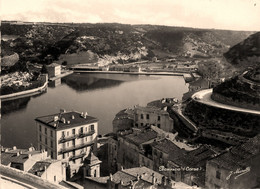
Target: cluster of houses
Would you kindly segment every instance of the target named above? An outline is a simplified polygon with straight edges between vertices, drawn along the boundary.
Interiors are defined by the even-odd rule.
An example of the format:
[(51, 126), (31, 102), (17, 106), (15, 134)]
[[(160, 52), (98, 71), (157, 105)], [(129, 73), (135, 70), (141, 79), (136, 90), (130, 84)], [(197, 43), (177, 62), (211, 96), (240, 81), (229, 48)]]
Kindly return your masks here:
[(173, 134), (174, 126), (174, 122), (166, 111), (165, 107), (172, 103), (173, 105), (173, 99), (165, 99), (149, 103), (147, 107), (134, 106), (134, 109), (125, 109), (118, 113), (113, 121), (114, 133), (108, 140), (108, 168), (113, 174), (124, 169), (130, 169), (144, 166), (149, 169), (159, 173), (169, 179), (175, 182), (180, 182), (190, 186), (196, 186), (202, 188), (237, 188), (258, 187), (260, 186), (259, 179), (259, 170), (256, 168), (259, 167), (260, 150), (260, 134), (254, 137), (244, 141), (243, 143), (235, 144), (231, 147), (223, 149), (210, 145), (203, 144), (191, 145), (178, 138), (178, 133)]
[[(2, 165), (23, 171), (54, 183), (60, 184), (67, 180), (76, 184), (67, 188), (98, 188), (102, 189), (129, 188), (147, 188), (165, 189), (176, 188), (180, 189), (209, 188), (251, 188), (260, 186), (259, 180), (260, 140), (260, 134), (240, 144), (223, 150), (217, 147), (205, 144), (191, 144), (179, 137), (175, 130), (175, 122), (167, 110), (179, 101), (174, 98), (166, 98), (148, 103), (147, 107), (136, 106), (132, 109), (126, 109), (119, 112), (113, 121), (113, 132), (102, 145), (98, 144), (98, 119), (89, 115), (85, 112), (68, 111), (62, 110), (55, 114), (36, 117), (37, 150), (32, 147), (28, 149), (6, 148), (1, 147), (1, 161)], [(102, 166), (106, 166), (109, 173), (105, 175), (102, 171)], [(105, 163), (98, 157), (100, 153), (104, 155)], [(106, 149), (106, 153), (101, 150)]]

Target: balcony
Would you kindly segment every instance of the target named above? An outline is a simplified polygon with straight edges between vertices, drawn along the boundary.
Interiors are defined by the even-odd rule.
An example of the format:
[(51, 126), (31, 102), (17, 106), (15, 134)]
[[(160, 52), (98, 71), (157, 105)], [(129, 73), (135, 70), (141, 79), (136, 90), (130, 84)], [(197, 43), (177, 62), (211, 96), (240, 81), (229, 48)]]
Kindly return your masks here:
[(95, 130), (94, 130), (87, 132), (83, 132), (76, 135), (77, 134), (75, 134), (71, 136), (66, 137), (64, 136), (61, 137), (58, 142), (59, 144), (62, 143), (72, 140), (78, 138), (82, 138), (84, 137), (93, 135), (95, 132)]
[(63, 143), (77, 138), (77, 135), (74, 134), (74, 135), (68, 137), (62, 136), (58, 142), (59, 143)]
[(90, 146), (94, 144), (94, 141), (90, 141), (92, 142), (85, 142), (85, 143), (73, 146), (67, 147), (60, 149), (59, 154), (65, 153), (68, 152), (75, 150), (82, 149), (82, 148)]
[(79, 133), (78, 136), (78, 138), (81, 138), (92, 135), (95, 133), (95, 130), (91, 130), (93, 131), (90, 131), (86, 133), (82, 132), (84, 133)]
[(73, 155), (73, 156), (69, 158), (69, 162), (70, 161), (84, 157), (86, 154), (86, 152), (83, 153), (78, 155)]

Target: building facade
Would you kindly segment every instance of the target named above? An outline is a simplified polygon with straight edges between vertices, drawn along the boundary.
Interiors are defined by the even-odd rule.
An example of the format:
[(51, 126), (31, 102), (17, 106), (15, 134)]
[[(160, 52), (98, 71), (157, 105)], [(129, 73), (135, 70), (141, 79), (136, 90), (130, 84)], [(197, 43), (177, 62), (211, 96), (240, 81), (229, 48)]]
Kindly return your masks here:
[(54, 77), (55, 77), (61, 74), (61, 65), (60, 65), (56, 63), (53, 63), (49, 65), (48, 64), (47, 69), (49, 78)]
[(255, 188), (259, 188), (260, 184), (260, 168), (259, 170), (260, 164), (260, 133), (257, 136), (250, 139), (243, 144), (236, 146), (232, 148), (226, 152), (214, 158), (207, 162), (206, 169), (206, 188), (221, 189), (219, 188), (228, 189), (234, 189)]
[(158, 127), (167, 132), (172, 132), (174, 128), (174, 122), (169, 115), (169, 114), (167, 111), (167, 107), (163, 108), (163, 109), (156, 107), (152, 107), (146, 106), (148, 107), (135, 106), (134, 111), (134, 119), (135, 127), (142, 127), (148, 125), (153, 125)]
[(67, 162), (71, 165), (83, 163), (84, 158), (88, 156), (90, 152), (94, 151), (95, 153), (97, 146), (98, 122), (97, 118), (92, 117), (87, 115), (87, 113), (81, 113), (73, 111), (69, 112), (64, 112), (59, 113), (51, 115), (44, 116), (36, 118), (36, 125), (37, 135), (38, 149), (47, 151), (51, 158), (61, 160)]

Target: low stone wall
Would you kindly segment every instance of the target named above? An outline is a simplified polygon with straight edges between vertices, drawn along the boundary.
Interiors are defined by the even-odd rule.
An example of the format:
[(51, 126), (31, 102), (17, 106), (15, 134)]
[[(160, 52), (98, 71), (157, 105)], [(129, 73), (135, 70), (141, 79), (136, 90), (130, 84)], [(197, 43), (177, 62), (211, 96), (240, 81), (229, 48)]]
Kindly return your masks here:
[(258, 104), (250, 104), (248, 103), (235, 101), (231, 98), (226, 97), (216, 93), (212, 93), (211, 97), (214, 101), (219, 102), (225, 104), (234, 106), (244, 108), (255, 110), (256, 110), (260, 111), (260, 103)]
[(23, 171), (13, 168), (2, 165), (0, 165), (0, 171), (1, 175), (14, 179), (22, 183), (28, 184), (40, 189), (66, 189), (66, 188), (60, 185), (53, 183), (50, 182), (37, 176), (33, 175)]

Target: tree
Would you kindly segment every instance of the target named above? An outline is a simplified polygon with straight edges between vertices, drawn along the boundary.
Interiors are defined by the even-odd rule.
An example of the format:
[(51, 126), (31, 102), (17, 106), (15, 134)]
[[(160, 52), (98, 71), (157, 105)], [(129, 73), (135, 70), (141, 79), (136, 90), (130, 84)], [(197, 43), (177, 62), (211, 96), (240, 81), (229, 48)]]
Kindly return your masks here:
[(67, 64), (67, 61), (63, 61), (62, 64), (64, 66), (68, 65)]
[(41, 71), (41, 73), (45, 73), (44, 74), (48, 73), (47, 67), (46, 64), (43, 64)]

